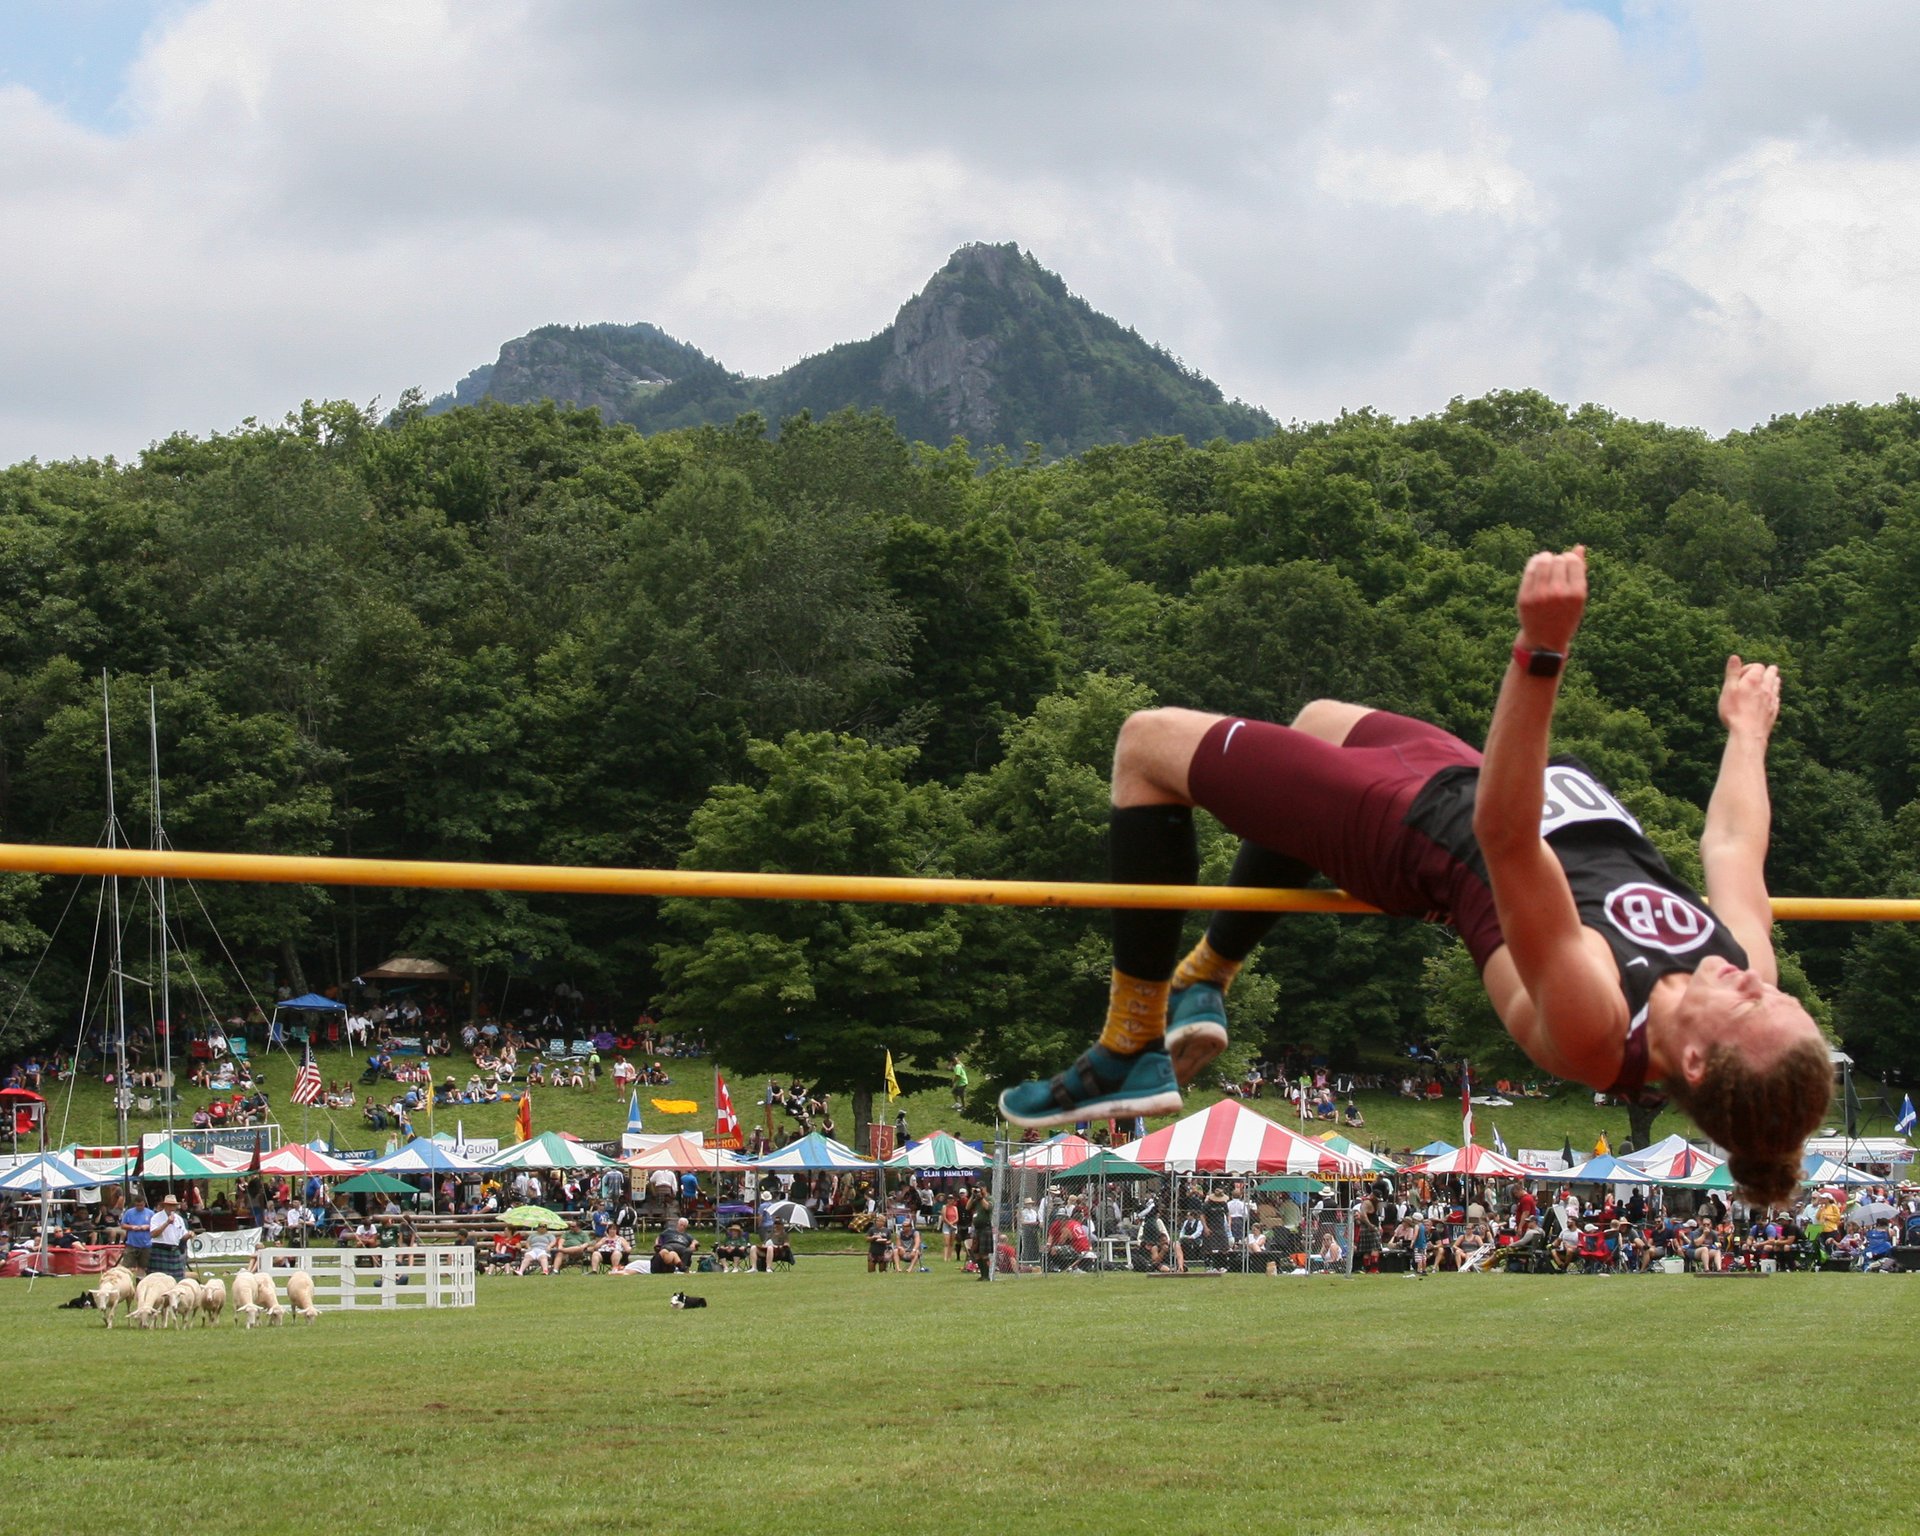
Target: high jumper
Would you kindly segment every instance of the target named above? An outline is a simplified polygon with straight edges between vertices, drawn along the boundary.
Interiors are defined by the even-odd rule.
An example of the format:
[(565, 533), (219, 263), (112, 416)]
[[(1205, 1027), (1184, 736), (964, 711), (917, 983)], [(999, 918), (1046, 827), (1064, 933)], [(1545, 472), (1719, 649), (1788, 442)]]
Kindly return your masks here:
[[(1386, 912), (1444, 919), (1468, 944), (1494, 1009), (1517, 1044), (1545, 1071), (1613, 1094), (1634, 1095), (1654, 1081), (1729, 1153), (1730, 1172), (1751, 1200), (1779, 1204), (1797, 1187), (1802, 1144), (1827, 1112), (1832, 1082), (1831, 1055), (1806, 1008), (1779, 987), (1764, 869), (1771, 825), (1765, 756), (1781, 698), (1778, 668), (1727, 658), (1717, 711), (1728, 733), (1700, 844), (1708, 904), (1675, 876), (1629, 812), (1581, 763), (1548, 755), (1548, 735), (1565, 658), (1586, 610), (1586, 550), (1533, 555), (1516, 598), (1520, 626), (1483, 753), (1434, 725), (1362, 706), (1318, 699), (1286, 726), (1171, 707), (1137, 712), (1121, 727), (1112, 780), (1111, 858), (1114, 881), (1190, 886), (1199, 876), (1192, 807), (1208, 809), (1242, 840), (1230, 885), (1302, 887), (1318, 872)], [(1173, 1113), (1185, 1087), (1227, 1044), (1224, 996), (1245, 959), (1278, 919), (1274, 912), (1221, 911), (1186, 958), (1179, 958), (1181, 910), (1115, 910), (1111, 1002), (1100, 1040), (1060, 1075), (1006, 1090), (1001, 1111), (1015, 1125), (1045, 1127), (1101, 1116)]]

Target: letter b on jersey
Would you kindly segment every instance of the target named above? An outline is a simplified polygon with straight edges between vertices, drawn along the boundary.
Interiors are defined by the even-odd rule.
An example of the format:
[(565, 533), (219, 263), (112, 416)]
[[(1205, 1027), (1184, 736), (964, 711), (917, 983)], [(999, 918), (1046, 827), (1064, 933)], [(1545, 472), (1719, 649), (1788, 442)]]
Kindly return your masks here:
[(1703, 945), (1713, 930), (1713, 921), (1705, 912), (1672, 892), (1650, 883), (1634, 882), (1615, 889), (1606, 899), (1604, 911), (1612, 925), (1633, 943), (1679, 956)]

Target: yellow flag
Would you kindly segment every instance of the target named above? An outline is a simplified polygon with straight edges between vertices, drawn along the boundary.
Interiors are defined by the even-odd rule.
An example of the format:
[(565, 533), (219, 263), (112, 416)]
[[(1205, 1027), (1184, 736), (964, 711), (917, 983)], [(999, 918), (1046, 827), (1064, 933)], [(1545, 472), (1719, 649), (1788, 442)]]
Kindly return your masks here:
[(658, 1112), (665, 1114), (692, 1114), (698, 1112), (699, 1106), (695, 1100), (671, 1100), (655, 1098), (650, 1101)]
[(886, 1052), (885, 1071), (885, 1084), (889, 1101), (901, 1097), (901, 1090), (897, 1081), (890, 1051)]
[(1595, 1156), (1605, 1156), (1610, 1154), (1610, 1146), (1603, 1131), (1595, 1144)]

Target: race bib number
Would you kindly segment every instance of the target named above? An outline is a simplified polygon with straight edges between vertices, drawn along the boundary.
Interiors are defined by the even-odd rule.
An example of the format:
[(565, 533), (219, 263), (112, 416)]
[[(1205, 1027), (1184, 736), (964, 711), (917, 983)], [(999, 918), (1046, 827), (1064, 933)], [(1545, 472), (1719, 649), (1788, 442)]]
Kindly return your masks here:
[(1635, 944), (1677, 955), (1688, 953), (1706, 942), (1715, 926), (1708, 914), (1676, 894), (1647, 882), (1633, 882), (1612, 890), (1604, 902), (1605, 915), (1615, 928)]
[(1608, 790), (1588, 774), (1569, 766), (1553, 766), (1546, 771), (1540, 829), (1542, 838), (1576, 824), (1598, 822), (1617, 822), (1644, 836), (1640, 824)]

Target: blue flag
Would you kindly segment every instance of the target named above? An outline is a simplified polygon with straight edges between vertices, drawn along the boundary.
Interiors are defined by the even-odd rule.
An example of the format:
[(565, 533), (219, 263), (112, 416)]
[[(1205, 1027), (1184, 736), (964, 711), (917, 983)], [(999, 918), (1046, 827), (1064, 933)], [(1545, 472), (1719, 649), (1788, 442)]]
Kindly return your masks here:
[(642, 1133), (642, 1124), (637, 1089), (631, 1095), (629, 1114), (626, 1129), (628, 1133), (637, 1134)]
[(1910, 1093), (1905, 1096), (1901, 1112), (1895, 1126), (1896, 1134), (1905, 1135), (1914, 1129), (1917, 1117), (1913, 1101)]
[(1496, 1125), (1492, 1129), (1492, 1141), (1494, 1150), (1503, 1157), (1508, 1156), (1508, 1149)]

